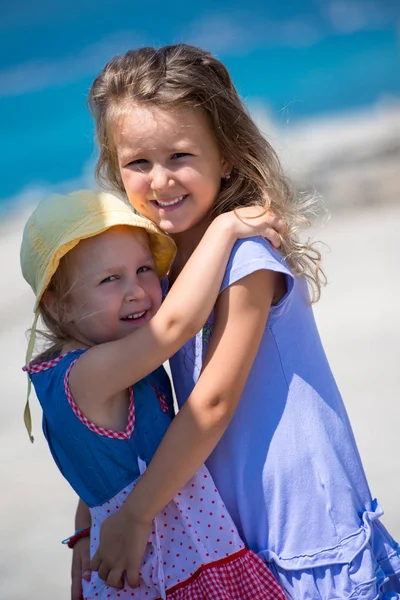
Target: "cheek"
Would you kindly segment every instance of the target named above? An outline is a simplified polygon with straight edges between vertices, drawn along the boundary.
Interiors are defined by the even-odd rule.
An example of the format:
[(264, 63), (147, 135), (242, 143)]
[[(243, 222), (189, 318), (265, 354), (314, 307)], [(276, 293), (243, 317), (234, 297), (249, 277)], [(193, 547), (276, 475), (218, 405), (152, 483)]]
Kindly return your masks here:
[(221, 177), (219, 171), (212, 167), (208, 169), (205, 169), (203, 173), (198, 172), (194, 173), (191, 178), (191, 184), (194, 189), (198, 191), (202, 192), (202, 195), (206, 194), (208, 196), (216, 196), (221, 186)]
[(157, 276), (157, 280), (153, 283), (151, 291), (151, 295), (154, 313), (157, 312), (161, 305), (162, 301), (162, 292), (160, 282)]
[(122, 170), (120, 171), (122, 182), (128, 197), (131, 203), (138, 211), (146, 199), (148, 184), (144, 175), (127, 170)]

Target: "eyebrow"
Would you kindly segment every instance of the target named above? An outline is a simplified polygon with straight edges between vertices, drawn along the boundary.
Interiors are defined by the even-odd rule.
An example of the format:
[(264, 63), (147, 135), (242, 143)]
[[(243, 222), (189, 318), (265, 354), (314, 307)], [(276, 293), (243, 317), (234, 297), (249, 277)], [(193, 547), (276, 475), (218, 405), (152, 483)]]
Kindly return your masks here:
[[(103, 276), (103, 275), (112, 274), (116, 272), (120, 272), (126, 270), (126, 266), (119, 264), (108, 267), (103, 267), (105, 268), (100, 267), (93, 272), (94, 277)], [(150, 251), (149, 251), (139, 257), (138, 264), (137, 266), (139, 267), (150, 263), (154, 265), (155, 263), (154, 257)], [(143, 248), (144, 252), (146, 250)]]
[[(157, 150), (158, 147), (132, 149), (134, 148), (128, 147), (120, 146), (121, 150), (119, 154), (117, 148), (117, 153), (121, 162), (125, 162), (128, 160), (132, 160), (142, 158), (144, 158), (147, 153)], [(169, 154), (186, 151), (195, 151), (197, 147), (193, 142), (185, 139), (183, 140), (179, 140), (167, 147), (161, 150)]]

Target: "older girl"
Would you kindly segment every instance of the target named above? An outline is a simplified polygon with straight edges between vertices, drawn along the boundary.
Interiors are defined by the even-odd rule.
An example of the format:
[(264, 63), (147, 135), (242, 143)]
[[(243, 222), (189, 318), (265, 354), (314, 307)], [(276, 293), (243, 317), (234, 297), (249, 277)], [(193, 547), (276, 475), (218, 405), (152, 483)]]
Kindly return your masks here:
[(176, 241), (178, 252), (168, 278), (174, 281), (199, 243), (210, 221), (226, 210), (255, 203), (270, 207), (290, 224), (279, 255), (265, 240), (246, 240), (235, 244), (215, 307), (205, 327), (172, 358), (171, 365), (180, 410), (144, 475), (130, 497), (127, 511), (103, 523), (100, 547), (92, 564), (112, 584), (127, 567), (135, 584), (151, 520), (188, 480), (205, 460), (229, 511), (245, 542), (265, 560), (282, 583), (288, 597), (295, 599), (400, 598), (400, 550), (380, 521), (382, 510), (377, 500), (372, 499), (345, 408), (322, 346), (311, 309), (308, 286), (317, 300), (323, 280), (319, 254), (306, 242), (300, 241), (296, 234), (311, 207), (293, 192), (269, 143), (264, 139), (242, 104), (225, 67), (205, 50), (178, 44), (159, 49), (143, 48), (112, 59), (93, 83), (89, 101), (96, 122), (100, 151), (98, 174), (109, 185), (126, 195), (137, 211), (153, 221)]

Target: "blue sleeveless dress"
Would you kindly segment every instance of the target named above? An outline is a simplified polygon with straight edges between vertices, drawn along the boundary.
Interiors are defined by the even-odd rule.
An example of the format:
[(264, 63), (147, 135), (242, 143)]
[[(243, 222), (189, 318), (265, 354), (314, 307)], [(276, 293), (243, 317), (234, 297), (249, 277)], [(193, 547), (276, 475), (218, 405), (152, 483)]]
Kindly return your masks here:
[[(97, 551), (101, 524), (106, 518), (119, 510), (153, 456), (173, 417), (173, 401), (169, 377), (161, 367), (131, 387), (127, 424), (125, 431), (106, 430), (87, 419), (76, 404), (69, 388), (69, 374), (74, 364), (85, 350), (77, 350), (43, 363), (32, 363), (28, 370), (37, 395), (43, 409), (43, 429), (53, 457), (61, 472), (84, 502), (89, 506), (92, 520), (91, 533), (91, 556)], [(82, 581), (85, 600), (154, 600), (164, 598), (171, 600), (203, 600), (215, 598), (219, 600), (284, 600), (284, 595), (276, 580), (261, 559), (244, 545), (216, 489), (208, 470), (203, 466), (188, 483), (154, 520), (141, 568), (141, 583), (139, 588), (133, 589), (126, 585), (123, 590), (117, 590), (106, 585), (94, 571), (90, 582)]]

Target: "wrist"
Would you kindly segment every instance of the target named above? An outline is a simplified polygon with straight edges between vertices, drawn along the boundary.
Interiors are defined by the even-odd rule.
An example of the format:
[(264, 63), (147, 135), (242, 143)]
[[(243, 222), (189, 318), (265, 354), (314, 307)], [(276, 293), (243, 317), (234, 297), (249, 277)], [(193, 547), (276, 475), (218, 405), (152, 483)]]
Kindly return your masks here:
[(129, 496), (124, 504), (121, 508), (119, 512), (123, 514), (126, 519), (130, 522), (134, 522), (140, 524), (146, 525), (150, 524), (155, 517), (158, 512), (157, 510), (153, 516), (151, 504), (148, 502), (142, 502), (139, 495), (134, 493), (138, 490), (136, 488)]
[(236, 242), (239, 237), (238, 228), (238, 220), (233, 212), (227, 212), (219, 215), (214, 219), (209, 228), (214, 229), (220, 237), (222, 235), (226, 241), (231, 242), (232, 244)]
[(71, 549), (73, 549), (77, 542), (82, 539), (90, 536), (90, 527), (88, 527), (88, 528), (76, 530), (74, 534), (71, 536), (63, 540), (62, 541), (61, 543), (66, 545)]
[(75, 522), (75, 530), (79, 530), (90, 529), (91, 525), (91, 520), (89, 519), (76, 519)]

